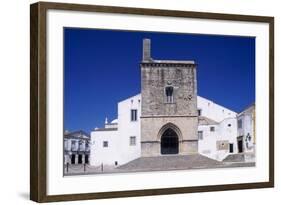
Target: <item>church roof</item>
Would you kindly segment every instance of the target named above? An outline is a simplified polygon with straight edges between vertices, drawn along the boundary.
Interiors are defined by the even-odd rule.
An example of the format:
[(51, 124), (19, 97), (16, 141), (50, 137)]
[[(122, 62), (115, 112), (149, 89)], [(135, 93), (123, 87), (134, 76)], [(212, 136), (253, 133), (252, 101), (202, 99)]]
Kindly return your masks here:
[(219, 124), (219, 123), (209, 118), (203, 116), (199, 116), (198, 119), (199, 123), (197, 124), (202, 125), (212, 125)]

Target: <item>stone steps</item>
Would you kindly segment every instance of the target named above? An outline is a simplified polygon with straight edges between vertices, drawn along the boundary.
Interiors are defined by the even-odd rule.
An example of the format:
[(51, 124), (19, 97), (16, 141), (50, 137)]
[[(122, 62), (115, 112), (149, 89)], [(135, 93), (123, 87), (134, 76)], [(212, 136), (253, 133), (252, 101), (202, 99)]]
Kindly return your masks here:
[(151, 157), (141, 157), (130, 162), (126, 164), (120, 166), (116, 169), (123, 170), (128, 170), (128, 171), (132, 170), (136, 171), (161, 170), (174, 170), (183, 169), (202, 168), (206, 168), (219, 166), (223, 163), (204, 156), (199, 154), (192, 154), (190, 155), (166, 155)]

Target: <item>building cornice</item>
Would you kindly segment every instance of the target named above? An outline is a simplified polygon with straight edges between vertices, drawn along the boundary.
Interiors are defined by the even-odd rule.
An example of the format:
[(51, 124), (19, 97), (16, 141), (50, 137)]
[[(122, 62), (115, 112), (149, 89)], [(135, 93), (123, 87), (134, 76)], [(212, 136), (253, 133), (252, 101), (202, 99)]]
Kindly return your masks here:
[(90, 137), (86, 137), (72, 136), (64, 136), (64, 139), (71, 139), (84, 140), (90, 140)]
[(74, 136), (72, 135), (78, 134), (83, 135), (89, 138), (90, 138), (90, 135), (84, 131), (82, 130), (76, 130), (78, 131), (67, 132), (69, 133), (64, 133), (64, 134), (65, 137), (70, 136)]
[(146, 62), (144, 61), (139, 64), (143, 67), (180, 67), (191, 68), (195, 68), (197, 64), (194, 63), (194, 61), (177, 61), (173, 62), (169, 61), (163, 61), (159, 62), (151, 61), (152, 62), (148, 61)]

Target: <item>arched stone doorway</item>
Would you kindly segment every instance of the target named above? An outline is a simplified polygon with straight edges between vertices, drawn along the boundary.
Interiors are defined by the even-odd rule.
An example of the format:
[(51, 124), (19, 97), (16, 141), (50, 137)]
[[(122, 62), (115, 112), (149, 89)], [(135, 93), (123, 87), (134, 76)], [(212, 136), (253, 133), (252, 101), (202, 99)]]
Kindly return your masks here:
[(165, 130), (161, 137), (161, 154), (178, 154), (179, 152), (179, 138), (177, 134), (172, 128), (169, 128)]

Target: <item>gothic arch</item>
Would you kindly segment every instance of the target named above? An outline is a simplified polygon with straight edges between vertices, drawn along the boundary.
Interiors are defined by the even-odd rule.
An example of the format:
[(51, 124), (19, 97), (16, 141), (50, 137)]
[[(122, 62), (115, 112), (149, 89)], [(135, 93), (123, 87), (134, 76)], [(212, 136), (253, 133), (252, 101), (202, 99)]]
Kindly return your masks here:
[(182, 140), (182, 134), (180, 130), (175, 124), (171, 123), (168, 123), (163, 126), (161, 128), (158, 133), (157, 138), (158, 141), (161, 141), (161, 138), (164, 133), (167, 129), (172, 129), (177, 135), (179, 139), (179, 142), (183, 141)]

